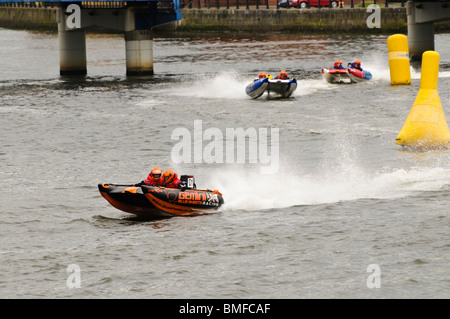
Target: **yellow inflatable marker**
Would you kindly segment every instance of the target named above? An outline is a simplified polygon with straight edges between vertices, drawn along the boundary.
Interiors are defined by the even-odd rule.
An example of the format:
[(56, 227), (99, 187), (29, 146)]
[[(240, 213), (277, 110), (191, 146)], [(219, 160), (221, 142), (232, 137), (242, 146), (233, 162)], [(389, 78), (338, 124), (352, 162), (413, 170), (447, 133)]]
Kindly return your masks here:
[(389, 56), (389, 65), (390, 71), (391, 85), (407, 85), (411, 84), (410, 64), (408, 46), (407, 37), (402, 34), (396, 34), (391, 36), (387, 39), (387, 43)]
[(439, 53), (432, 51), (425, 51), (422, 57), (422, 64), (420, 88), (409, 114), (396, 140), (396, 144), (417, 149), (432, 149), (450, 147), (450, 132), (445, 117), (437, 89), (438, 83), (439, 61)]

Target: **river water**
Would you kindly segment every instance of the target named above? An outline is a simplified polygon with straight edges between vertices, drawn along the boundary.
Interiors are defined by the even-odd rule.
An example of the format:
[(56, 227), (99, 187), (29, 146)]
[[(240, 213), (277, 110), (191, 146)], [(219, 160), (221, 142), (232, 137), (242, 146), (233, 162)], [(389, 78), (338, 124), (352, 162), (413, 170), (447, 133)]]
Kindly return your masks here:
[[(338, 298), (450, 298), (450, 153), (446, 151), (409, 152), (394, 143), (419, 90), (420, 70), (412, 68), (412, 85), (391, 87), (385, 35), (260, 35), (156, 36), (154, 40), (154, 77), (130, 78), (125, 77), (125, 45), (122, 35), (87, 35), (88, 77), (60, 78), (57, 34), (0, 29), (1, 46), (0, 99), (0, 181), (2, 186), (0, 216), (0, 297), (7, 298), (266, 298), (271, 299)], [(226, 202), (215, 214), (154, 220), (139, 219), (112, 207), (98, 194), (97, 183), (137, 183), (144, 178), (155, 165), (195, 175), (198, 188), (219, 189)], [(226, 129), (251, 129), (271, 156), (264, 157), (259, 153), (246, 156), (244, 161), (226, 161), (227, 151), (207, 155), (208, 140), (197, 142), (195, 132), (223, 132), (223, 145), (231, 141)], [(245, 93), (245, 87), (261, 70), (274, 74), (285, 68), (300, 84), (290, 99), (251, 99)], [(338, 57), (346, 63), (358, 58), (373, 75), (372, 81), (351, 85), (330, 85), (321, 78), (321, 67), (330, 67)], [(446, 118), (450, 118), (450, 34), (436, 34), (436, 51), (440, 53), (439, 92)], [(172, 137), (179, 131), (192, 133), (181, 138), (193, 147), (180, 164), (173, 152), (180, 141)], [(250, 154), (251, 140), (245, 145), (235, 144)], [(269, 137), (258, 134), (265, 130)]]

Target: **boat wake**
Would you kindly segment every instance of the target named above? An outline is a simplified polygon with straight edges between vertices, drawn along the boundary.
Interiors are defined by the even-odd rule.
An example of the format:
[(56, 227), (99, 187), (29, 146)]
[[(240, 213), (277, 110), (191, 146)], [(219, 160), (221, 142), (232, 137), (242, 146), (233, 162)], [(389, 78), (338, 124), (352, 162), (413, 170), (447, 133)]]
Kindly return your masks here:
[[(200, 75), (194, 78), (190, 75), (182, 78), (179, 85), (176, 90), (171, 89), (164, 89), (163, 91), (170, 90), (170, 94), (176, 96), (196, 98), (241, 100), (249, 98), (245, 91), (246, 86), (251, 83), (257, 74), (252, 75), (239, 73), (233, 69), (229, 71), (222, 72), (215, 74), (206, 74)], [(315, 69), (313, 70), (303, 70), (300, 75), (293, 72), (289, 76), (296, 78), (298, 83), (297, 89), (292, 95), (293, 98), (312, 94), (316, 94), (326, 90), (331, 90), (336, 87), (330, 85), (322, 78), (321, 69)], [(390, 82), (390, 72), (388, 62), (384, 57), (373, 56), (365, 58), (363, 67), (371, 72), (373, 76), (372, 82)], [(420, 70), (416, 70), (411, 66), (411, 76), (412, 80), (420, 80)], [(447, 74), (442, 74), (442, 76), (447, 76)], [(305, 73), (309, 75), (306, 78)]]
[(214, 183), (221, 191), (225, 200), (222, 210), (245, 210), (249, 211), (289, 207), (301, 205), (316, 205), (363, 199), (393, 199), (414, 196), (421, 192), (438, 191), (450, 187), (450, 169), (440, 168), (423, 168), (395, 169), (373, 173), (368, 173), (363, 170), (353, 168), (346, 170), (336, 168), (316, 174), (304, 175), (280, 172), (276, 175), (260, 175), (246, 171), (222, 170), (214, 174)]
[(182, 81), (186, 84), (181, 84), (177, 90), (173, 93), (174, 95), (201, 98), (224, 99), (249, 99), (245, 92), (245, 88), (249, 81), (248, 79), (243, 78), (235, 72), (225, 72), (213, 76), (207, 75), (194, 79), (190, 78), (190, 81)]
[[(246, 86), (253, 81), (254, 77), (247, 75), (243, 75), (233, 71), (219, 73), (213, 76), (209, 75), (201, 76), (196, 79), (182, 80), (176, 91), (170, 90), (171, 95), (194, 98), (220, 99), (245, 100), (250, 99), (245, 90)], [(331, 90), (335, 88), (329, 85), (322, 78), (320, 70), (317, 70), (317, 78), (303, 78), (294, 74), (291, 76), (296, 78), (298, 83), (297, 89), (292, 93), (291, 97), (299, 97), (319, 93), (325, 90)]]

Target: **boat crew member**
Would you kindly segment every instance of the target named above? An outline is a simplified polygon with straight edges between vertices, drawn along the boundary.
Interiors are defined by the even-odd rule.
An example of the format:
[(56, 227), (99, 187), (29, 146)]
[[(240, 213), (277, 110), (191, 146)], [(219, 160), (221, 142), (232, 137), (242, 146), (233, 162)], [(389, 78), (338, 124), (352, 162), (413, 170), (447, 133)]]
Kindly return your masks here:
[(338, 59), (340, 60), (337, 60), (334, 64), (334, 69), (344, 69), (344, 67), (342, 65), (343, 61), (342, 63), (342, 60)]
[(361, 71), (363, 70), (361, 66), (361, 61), (358, 59), (349, 65), (351, 66), (349, 67), (360, 70)]
[(288, 79), (288, 75), (286, 71), (285, 70), (281, 70), (283, 71), (280, 71), (280, 75), (276, 78), (279, 79), (284, 80)]
[(260, 79), (266, 78), (267, 76), (265, 72), (261, 72), (258, 77)]
[(176, 173), (175, 173), (171, 170), (165, 170), (162, 176), (162, 186), (169, 188), (180, 188), (184, 186), (179, 183), (181, 183), (180, 178), (179, 180)]
[(148, 175), (147, 179), (144, 180), (137, 184), (134, 185), (137, 186), (148, 185), (153, 186), (162, 186), (163, 184), (162, 172), (161, 168), (157, 167), (154, 167)]

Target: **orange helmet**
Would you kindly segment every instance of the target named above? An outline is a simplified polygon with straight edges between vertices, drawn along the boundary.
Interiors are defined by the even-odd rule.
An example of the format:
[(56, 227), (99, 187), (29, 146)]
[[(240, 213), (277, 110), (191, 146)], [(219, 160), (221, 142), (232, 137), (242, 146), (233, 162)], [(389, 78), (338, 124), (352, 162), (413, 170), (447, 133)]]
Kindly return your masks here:
[(343, 64), (342, 60), (338, 59), (340, 60), (337, 60), (334, 64), (334, 66), (338, 67), (342, 66), (342, 62)]
[(259, 75), (260, 80), (262, 78), (266, 78), (266, 76), (265, 72), (261, 72)]
[(361, 64), (361, 60), (357, 59), (354, 63), (355, 65), (360, 66)]
[(280, 71), (280, 73), (279, 78), (282, 79), (287, 79), (288, 77), (287, 72), (284, 70)]
[(158, 180), (161, 178), (162, 172), (161, 168), (157, 167), (154, 167), (151, 171), (149, 175), (151, 175), (149, 176), (153, 178), (153, 179)]
[(163, 174), (163, 181), (165, 184), (169, 184), (169, 183), (173, 182), (176, 176), (176, 174), (171, 170), (165, 170)]

